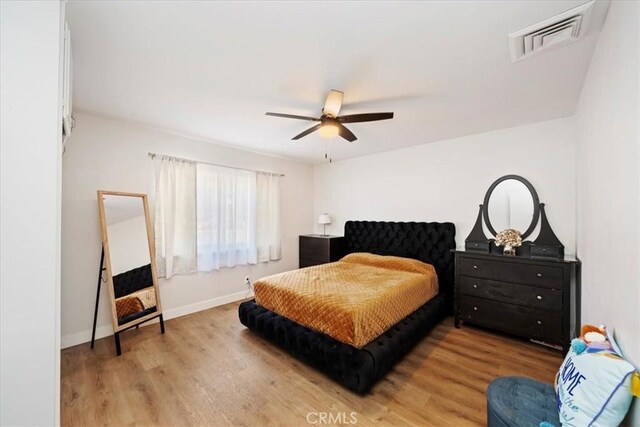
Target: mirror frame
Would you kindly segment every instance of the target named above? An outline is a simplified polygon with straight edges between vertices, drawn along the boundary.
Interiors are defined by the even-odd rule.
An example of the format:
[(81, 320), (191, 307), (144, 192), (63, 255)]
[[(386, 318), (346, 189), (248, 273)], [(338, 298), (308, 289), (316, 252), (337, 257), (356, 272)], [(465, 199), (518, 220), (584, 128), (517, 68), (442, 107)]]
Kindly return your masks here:
[[(158, 284), (154, 233), (150, 218), (150, 213), (146, 194), (98, 190), (97, 192), (99, 213), (104, 254), (104, 265), (106, 273), (106, 280), (110, 302), (112, 318), (112, 322), (114, 333), (117, 333), (162, 315), (162, 309)], [(156, 311), (121, 325), (118, 324), (117, 312), (115, 302), (115, 292), (113, 282), (112, 270), (104, 202), (104, 196), (115, 196), (136, 197), (141, 199), (143, 204), (144, 210), (151, 267), (152, 278), (156, 299)]]
[(539, 220), (540, 214), (539, 199), (536, 190), (529, 181), (522, 177), (517, 175), (506, 175), (499, 178), (491, 184), (485, 195), (483, 203), (483, 218), (488, 230), (495, 237), (497, 233), (490, 221), (489, 214), (489, 201), (492, 193), (497, 186), (502, 182), (511, 179), (519, 181), (525, 185), (531, 194), (533, 201), (533, 214), (531, 222), (529, 226), (521, 236), (523, 240), (533, 232)]

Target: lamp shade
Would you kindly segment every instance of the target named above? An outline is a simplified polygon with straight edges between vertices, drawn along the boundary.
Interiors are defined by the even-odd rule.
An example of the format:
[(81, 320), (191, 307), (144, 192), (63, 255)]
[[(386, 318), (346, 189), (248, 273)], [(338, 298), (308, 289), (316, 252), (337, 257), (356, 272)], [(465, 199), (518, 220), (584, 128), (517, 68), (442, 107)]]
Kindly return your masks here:
[(318, 223), (322, 225), (332, 224), (331, 223), (331, 218), (328, 214), (324, 213), (319, 216)]
[(322, 137), (329, 138), (337, 136), (339, 134), (339, 130), (337, 125), (330, 123), (326, 124), (324, 124), (319, 128), (319, 132)]
[(343, 92), (335, 90), (331, 90), (326, 99), (325, 104), (323, 110), (323, 114), (333, 117), (338, 117), (339, 112), (343, 101), (343, 96), (344, 96)]

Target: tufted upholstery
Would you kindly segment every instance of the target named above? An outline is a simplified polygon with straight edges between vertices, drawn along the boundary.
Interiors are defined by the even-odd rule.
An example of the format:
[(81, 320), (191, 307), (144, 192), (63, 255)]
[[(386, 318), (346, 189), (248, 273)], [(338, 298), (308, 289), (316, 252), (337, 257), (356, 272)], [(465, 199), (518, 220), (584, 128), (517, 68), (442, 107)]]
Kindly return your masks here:
[(113, 277), (113, 284), (116, 298), (119, 298), (148, 287), (153, 286), (153, 280), (151, 270), (151, 265), (148, 264), (114, 276)]
[(360, 350), (339, 342), (324, 334), (311, 330), (260, 306), (253, 300), (242, 303), (239, 308), (240, 321), (246, 326), (278, 345), (298, 358), (320, 370), (339, 383), (358, 393), (365, 393), (381, 378), (418, 342), (453, 309), (453, 289), (454, 259), (451, 250), (455, 248), (455, 226), (451, 223), (348, 221), (345, 225), (345, 238), (347, 245), (347, 253), (365, 252), (414, 258), (433, 265), (438, 273), (440, 288), (439, 294)]
[(452, 313), (453, 309), (454, 257), (451, 250), (456, 248), (455, 239), (455, 227), (454, 223), (420, 222), (388, 222), (366, 221), (347, 221), (344, 232), (347, 248), (347, 253), (358, 252), (368, 252), (383, 255), (393, 255), (414, 258), (434, 266), (438, 275), (441, 293), (445, 295), (449, 312)]
[(239, 308), (239, 316), (241, 323), (303, 361), (320, 370), (339, 383), (356, 392), (364, 394), (381, 378), (423, 337), (445, 316), (447, 311), (444, 296), (438, 295), (363, 348), (358, 349), (338, 341), (324, 334), (316, 332), (262, 307), (253, 300), (242, 303)]

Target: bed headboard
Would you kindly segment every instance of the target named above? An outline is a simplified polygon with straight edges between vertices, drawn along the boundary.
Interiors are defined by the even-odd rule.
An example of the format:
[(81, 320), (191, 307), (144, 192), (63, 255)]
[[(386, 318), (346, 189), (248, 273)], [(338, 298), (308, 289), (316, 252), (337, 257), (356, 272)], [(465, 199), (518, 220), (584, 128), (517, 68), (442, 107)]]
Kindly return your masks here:
[(151, 263), (119, 274), (114, 276), (113, 277), (113, 282), (115, 297), (117, 298), (131, 294), (145, 288), (153, 286), (153, 278), (151, 268)]
[(453, 297), (454, 267), (454, 254), (450, 251), (456, 248), (455, 237), (455, 224), (448, 222), (444, 223), (432, 222), (392, 222), (370, 221), (348, 221), (345, 225), (344, 235), (347, 247), (346, 253), (361, 252), (368, 252), (383, 255), (392, 255), (416, 259), (433, 265), (437, 272), (441, 291), (446, 295), (452, 305)]

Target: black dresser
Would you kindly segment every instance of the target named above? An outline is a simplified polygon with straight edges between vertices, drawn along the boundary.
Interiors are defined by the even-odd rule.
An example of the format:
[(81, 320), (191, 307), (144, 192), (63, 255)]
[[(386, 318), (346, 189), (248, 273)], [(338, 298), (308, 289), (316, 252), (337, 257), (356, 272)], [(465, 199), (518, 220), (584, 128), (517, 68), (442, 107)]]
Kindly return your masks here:
[(455, 326), (460, 327), (461, 322), (472, 323), (554, 345), (562, 346), (563, 352), (568, 352), (571, 339), (577, 336), (580, 322), (580, 262), (567, 256), (562, 260), (542, 260), (519, 256), (508, 256), (497, 254), (476, 253), (469, 251), (455, 251)]
[(346, 245), (344, 237), (336, 236), (313, 234), (308, 235), (303, 235), (299, 236), (299, 267), (301, 268), (337, 261), (344, 256), (346, 249)]

